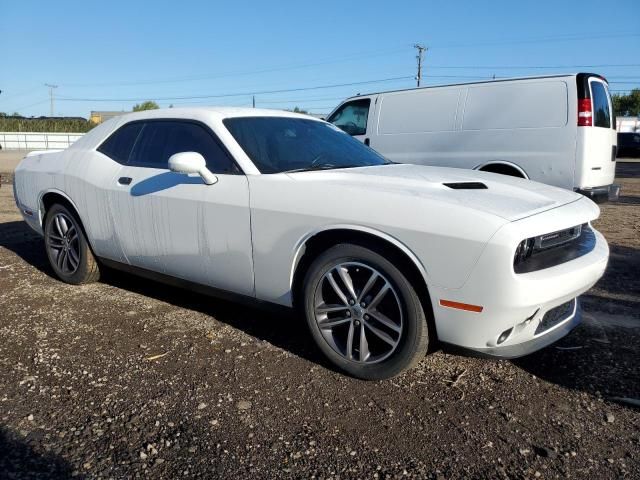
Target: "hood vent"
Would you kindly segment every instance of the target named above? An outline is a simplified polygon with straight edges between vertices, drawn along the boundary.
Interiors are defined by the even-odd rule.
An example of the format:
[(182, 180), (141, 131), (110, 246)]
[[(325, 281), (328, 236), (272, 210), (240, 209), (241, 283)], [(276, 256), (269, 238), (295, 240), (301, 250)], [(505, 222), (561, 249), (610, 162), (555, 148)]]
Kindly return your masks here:
[(453, 183), (444, 183), (442, 184), (452, 189), (463, 190), (470, 190), (485, 189), (489, 189), (484, 183), (478, 182), (455, 182)]

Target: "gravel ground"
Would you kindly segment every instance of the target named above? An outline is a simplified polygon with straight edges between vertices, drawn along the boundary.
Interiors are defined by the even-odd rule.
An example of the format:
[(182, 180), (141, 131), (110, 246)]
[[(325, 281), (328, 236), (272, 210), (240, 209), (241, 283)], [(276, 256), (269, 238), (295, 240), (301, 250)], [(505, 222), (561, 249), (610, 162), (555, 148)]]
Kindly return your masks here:
[(314, 349), (299, 318), (289, 313), (271, 313), (178, 290), (120, 273), (109, 272), (102, 282), (80, 287), (67, 286), (52, 278), (40, 239), (25, 226), (14, 206), (10, 184), (0, 187), (0, 478), (121, 478), (125, 477), (274, 478), (538, 478), (640, 478), (640, 351), (640, 163), (620, 163), (617, 168), (624, 195), (619, 203), (604, 206), (597, 226), (611, 242), (612, 257), (605, 277), (584, 298), (584, 323), (556, 345), (517, 361), (496, 361), (465, 357), (441, 351), (428, 355), (415, 370), (388, 382), (362, 382), (333, 371)]

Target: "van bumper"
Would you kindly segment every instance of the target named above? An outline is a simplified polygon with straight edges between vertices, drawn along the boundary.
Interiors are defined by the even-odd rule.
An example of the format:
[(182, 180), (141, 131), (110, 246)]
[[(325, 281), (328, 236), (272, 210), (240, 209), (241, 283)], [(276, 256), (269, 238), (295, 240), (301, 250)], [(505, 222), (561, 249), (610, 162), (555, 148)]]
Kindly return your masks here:
[(575, 189), (576, 192), (581, 194), (589, 198), (597, 203), (603, 203), (609, 201), (613, 202), (618, 201), (620, 193), (620, 185), (612, 184), (611, 185), (581, 189)]

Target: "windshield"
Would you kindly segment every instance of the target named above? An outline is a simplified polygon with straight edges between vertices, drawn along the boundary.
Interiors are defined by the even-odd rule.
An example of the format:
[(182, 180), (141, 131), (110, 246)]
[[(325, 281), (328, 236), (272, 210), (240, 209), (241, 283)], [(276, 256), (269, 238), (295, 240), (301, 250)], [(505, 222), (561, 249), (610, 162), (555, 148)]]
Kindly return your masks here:
[(371, 166), (391, 163), (373, 150), (328, 123), (312, 120), (284, 117), (237, 117), (225, 119), (224, 124), (261, 173), (278, 173), (282, 172)]

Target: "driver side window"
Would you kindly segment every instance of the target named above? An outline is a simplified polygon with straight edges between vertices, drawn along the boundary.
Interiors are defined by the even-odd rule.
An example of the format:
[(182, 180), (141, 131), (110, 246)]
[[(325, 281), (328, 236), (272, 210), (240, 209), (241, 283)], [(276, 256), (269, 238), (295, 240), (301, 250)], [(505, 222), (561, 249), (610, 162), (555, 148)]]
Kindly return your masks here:
[(234, 162), (213, 137), (211, 133), (198, 123), (189, 121), (171, 120), (153, 120), (144, 122), (144, 126), (131, 154), (129, 164), (135, 166), (167, 169), (169, 158), (176, 153), (190, 151), (199, 153), (205, 158), (208, 169), (214, 173), (223, 174), (234, 174), (238, 172)]
[(370, 106), (370, 99), (362, 99), (346, 103), (337, 110), (328, 120), (329, 121), (350, 135), (366, 135), (367, 123)]

